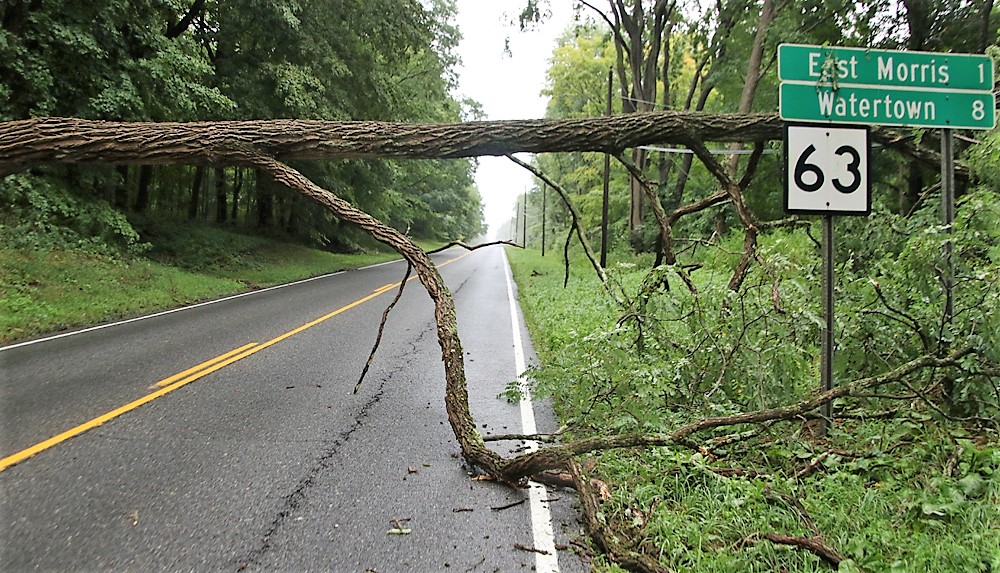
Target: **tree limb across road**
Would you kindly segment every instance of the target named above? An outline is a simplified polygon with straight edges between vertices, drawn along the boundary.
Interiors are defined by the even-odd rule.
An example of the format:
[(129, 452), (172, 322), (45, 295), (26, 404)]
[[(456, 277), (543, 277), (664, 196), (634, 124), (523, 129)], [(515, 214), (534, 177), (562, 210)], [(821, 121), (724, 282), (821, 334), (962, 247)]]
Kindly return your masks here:
[[(488, 121), (451, 124), (417, 124), (365, 121), (265, 120), (210, 122), (118, 122), (52, 117), (0, 122), (0, 177), (43, 163), (176, 164), (248, 165), (248, 157), (267, 156), (280, 160), (391, 159), (442, 159), (532, 153), (586, 151), (614, 153), (637, 146), (661, 144), (683, 145), (693, 140), (708, 142), (761, 142), (782, 140), (784, 122), (775, 114), (713, 114), (701, 112), (665, 111), (588, 118)], [(941, 161), (938, 152), (917, 145), (903, 131), (878, 128), (872, 131), (875, 141), (934, 168)], [(968, 179), (968, 167), (956, 163), (956, 177)]]
[(782, 138), (782, 121), (774, 114), (727, 115), (685, 112), (658, 112), (578, 119), (489, 121), (454, 124), (411, 124), (365, 121), (344, 121), (274, 120), (176, 123), (110, 122), (70, 118), (38, 118), (0, 123), (0, 173), (19, 171), (21, 165), (42, 163), (167, 164), (245, 164), (248, 156), (266, 155), (281, 161), (291, 159), (445, 159), (487, 155), (500, 156), (518, 152), (615, 151), (647, 144), (687, 142), (693, 132), (706, 141), (762, 141)]

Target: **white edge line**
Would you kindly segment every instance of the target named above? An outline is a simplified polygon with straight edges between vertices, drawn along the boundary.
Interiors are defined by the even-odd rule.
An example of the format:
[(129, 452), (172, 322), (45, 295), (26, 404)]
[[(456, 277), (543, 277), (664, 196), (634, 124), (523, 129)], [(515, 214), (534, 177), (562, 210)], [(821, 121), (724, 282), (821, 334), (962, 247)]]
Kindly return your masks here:
[(0, 347), (0, 352), (62, 338), (86, 333), (103, 329), (162, 316), (183, 311), (253, 295), (335, 276), (348, 272), (344, 270), (257, 290), (250, 291), (222, 298), (194, 304), (146, 315), (72, 331), (37, 339)]
[(403, 262), (403, 259), (396, 259), (387, 261), (366, 266), (360, 267), (355, 270), (366, 270), (383, 266), (395, 263)]
[[(548, 496), (544, 486), (535, 482), (529, 482), (529, 500), (534, 548), (544, 552), (535, 553), (536, 561), (535, 571), (541, 573), (559, 573), (558, 554), (556, 548), (550, 511), (544, 500)], [(519, 404), (522, 421), (522, 431), (528, 435), (537, 433), (531, 397), (526, 379), (523, 375), (526, 369), (525, 358), (511, 276), (512, 272), (508, 263), (505, 251), (501, 249), (501, 255), (503, 259), (508, 301), (510, 309), (514, 350), (515, 367), (521, 388), (522, 398)], [(526, 443), (528, 452), (538, 450), (538, 444), (535, 440)]]

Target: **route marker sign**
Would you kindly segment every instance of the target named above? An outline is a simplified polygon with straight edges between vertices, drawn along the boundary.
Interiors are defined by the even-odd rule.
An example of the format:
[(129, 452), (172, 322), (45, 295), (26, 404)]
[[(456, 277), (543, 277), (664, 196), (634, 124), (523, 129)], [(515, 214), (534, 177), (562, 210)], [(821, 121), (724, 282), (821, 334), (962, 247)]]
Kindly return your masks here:
[(997, 125), (993, 92), (994, 69), (991, 57), (975, 54), (956, 54), (783, 44), (778, 47), (779, 78), (780, 82), (779, 108), (781, 118), (785, 120), (943, 128), (991, 129)]
[(865, 126), (832, 126), (787, 124), (785, 128), (785, 212), (801, 214), (850, 215), (869, 215), (871, 208), (869, 169), (870, 159), (869, 128)]

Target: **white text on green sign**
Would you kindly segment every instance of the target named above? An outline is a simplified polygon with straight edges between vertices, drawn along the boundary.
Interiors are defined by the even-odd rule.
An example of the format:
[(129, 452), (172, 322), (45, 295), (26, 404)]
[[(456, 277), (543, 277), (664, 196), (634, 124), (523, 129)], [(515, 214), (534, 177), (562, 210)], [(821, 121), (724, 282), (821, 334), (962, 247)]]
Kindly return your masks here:
[(988, 56), (976, 54), (959, 54), (905, 51), (871, 50), (859, 48), (781, 44), (779, 48), (779, 77), (780, 81), (820, 83), (836, 85), (840, 83), (886, 87), (905, 87), (952, 91), (976, 90), (991, 91), (993, 87), (993, 62)]
[(867, 87), (841, 84), (835, 87), (823, 85), (784, 82), (780, 87), (780, 116), (784, 120), (942, 128), (990, 129), (995, 126), (994, 98), (991, 92), (946, 92), (916, 89)]

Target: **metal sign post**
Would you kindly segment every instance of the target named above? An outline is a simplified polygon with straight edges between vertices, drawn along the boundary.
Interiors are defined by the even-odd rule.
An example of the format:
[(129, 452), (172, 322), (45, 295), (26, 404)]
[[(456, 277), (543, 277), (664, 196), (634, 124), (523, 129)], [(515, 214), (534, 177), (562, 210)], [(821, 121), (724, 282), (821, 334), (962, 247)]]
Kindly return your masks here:
[[(601, 240), (600, 263), (602, 268), (607, 268), (608, 238), (609, 214), (610, 160), (610, 155), (605, 152), (604, 159), (601, 231)], [(611, 68), (609, 68), (608, 74), (606, 106), (605, 115), (612, 116), (612, 85), (613, 77)]]
[[(865, 127), (818, 125), (786, 125), (784, 146), (785, 152), (785, 211), (792, 213), (822, 215), (822, 272), (821, 283), (824, 324), (821, 341), (821, 358), (820, 369), (821, 387), (824, 392), (833, 389), (833, 358), (835, 347), (834, 291), (835, 287), (834, 215), (866, 215), (870, 213), (871, 204), (870, 181), (868, 174), (870, 159), (869, 129)], [(823, 423), (821, 433), (825, 435), (832, 419), (832, 405), (828, 401), (822, 408)]]
[[(835, 329), (834, 312), (834, 219), (833, 215), (827, 214), (823, 216), (822, 233), (822, 296), (825, 321), (822, 335), (821, 354), (821, 384), (824, 392), (832, 390), (833, 383), (834, 327)], [(832, 420), (832, 402), (828, 401), (823, 405), (822, 412), (823, 419), (822, 434), (826, 434)]]
[[(952, 234), (955, 215), (955, 190), (953, 137), (951, 129), (941, 129), (941, 153), (942, 223), (947, 234)], [(949, 239), (943, 246), (945, 260), (944, 285), (945, 295), (944, 318), (949, 325), (954, 315), (954, 299), (955, 265), (953, 254), (953, 242)]]

